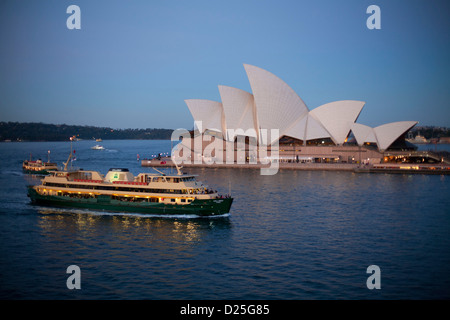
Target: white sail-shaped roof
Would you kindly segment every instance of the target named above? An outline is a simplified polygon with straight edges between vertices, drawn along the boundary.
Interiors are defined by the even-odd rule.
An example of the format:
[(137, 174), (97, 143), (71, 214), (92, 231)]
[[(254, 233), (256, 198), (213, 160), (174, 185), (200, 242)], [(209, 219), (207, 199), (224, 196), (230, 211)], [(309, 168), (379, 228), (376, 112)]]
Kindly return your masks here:
[(220, 132), (224, 132), (226, 128), (225, 119), (222, 103), (216, 101), (200, 99), (187, 99), (185, 101), (193, 117), (195, 122), (201, 121), (202, 126), (200, 130), (202, 134), (205, 130), (208, 130)]
[(323, 138), (330, 138), (331, 136), (328, 131), (324, 128), (322, 124), (313, 118), (309, 113), (303, 117), (295, 122), (286, 130), (285, 135), (296, 138), (302, 140), (311, 140)]
[[(256, 138), (258, 138), (258, 131), (256, 121), (256, 109), (253, 95), (243, 90), (227, 86), (218, 85), (222, 103), (222, 104), (226, 121), (226, 125), (227, 129), (231, 129), (235, 132), (240, 129), (249, 136)], [(234, 140), (234, 136), (227, 136), (227, 139)]]
[(305, 140), (312, 140), (322, 138), (330, 138), (331, 136), (330, 134), (322, 124), (318, 121), (309, 113), (307, 117), (307, 127), (306, 129)]
[(412, 128), (412, 127), (418, 123), (415, 121), (403, 121), (399, 122), (395, 122), (382, 125), (375, 128), (372, 128), (368, 126), (356, 123), (352, 123), (351, 129), (359, 146), (362, 145), (366, 142), (370, 142), (377, 143), (379, 150), (383, 151), (390, 147), (391, 144), (396, 140), (403, 134)]
[(347, 100), (337, 101), (328, 103), (318, 107), (310, 111), (310, 115), (315, 119), (320, 122), (329, 133), (334, 143), (341, 146), (345, 141), (351, 129), (351, 124), (355, 122), (359, 115), (365, 103), (361, 101)]
[(279, 137), (271, 137), (269, 143), (271, 144), (281, 137), (286, 134), (287, 129), (294, 123), (307, 114), (308, 109), (302, 99), (297, 95), (295, 91), (291, 88), (282, 80), (273, 74), (265, 70), (255, 66), (244, 64), (245, 69), (251, 86), (254, 97), (257, 110), (257, 117), (259, 128), (268, 129), (279, 129)]
[(306, 115), (298, 119), (290, 125), (291, 126), (285, 130), (284, 135), (302, 140), (305, 140), (306, 132), (306, 128), (307, 124), (308, 114), (306, 114)]
[(353, 123), (351, 127), (351, 129), (354, 135), (357, 142), (360, 146), (364, 145), (364, 143), (368, 142), (373, 143), (377, 143), (377, 141), (374, 130), (371, 127), (357, 123)]
[(386, 124), (376, 127), (373, 129), (375, 133), (378, 143), (378, 148), (382, 151), (386, 150), (391, 144), (403, 134), (418, 123), (415, 121), (402, 121), (396, 122)]

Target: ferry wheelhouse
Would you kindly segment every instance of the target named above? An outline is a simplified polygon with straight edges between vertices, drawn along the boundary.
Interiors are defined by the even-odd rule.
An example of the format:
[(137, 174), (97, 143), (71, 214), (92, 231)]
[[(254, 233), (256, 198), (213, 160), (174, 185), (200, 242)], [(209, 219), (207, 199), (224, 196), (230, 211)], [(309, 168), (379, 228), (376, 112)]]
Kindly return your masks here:
[(82, 208), (120, 212), (131, 212), (160, 215), (169, 214), (192, 214), (200, 216), (210, 216), (221, 215), (229, 213), (233, 199), (229, 196), (221, 196), (215, 191), (209, 189), (200, 182), (196, 181), (196, 175), (182, 174), (179, 168), (177, 174), (169, 175), (155, 169), (159, 173), (141, 173), (135, 176), (127, 169), (121, 168), (111, 168), (104, 177), (100, 172), (80, 170), (70, 171), (66, 170), (53, 172), (42, 179), (40, 185), (28, 186), (28, 195), (33, 203), (44, 205)]

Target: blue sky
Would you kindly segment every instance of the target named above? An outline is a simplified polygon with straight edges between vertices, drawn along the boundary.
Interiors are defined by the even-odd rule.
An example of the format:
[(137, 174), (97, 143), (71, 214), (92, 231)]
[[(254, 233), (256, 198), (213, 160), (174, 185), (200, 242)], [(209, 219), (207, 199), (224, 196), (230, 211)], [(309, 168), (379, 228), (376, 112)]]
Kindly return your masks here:
[[(341, 0), (289, 1), (281, 0), (197, 1), (193, 0), (101, 1), (70, 0), (6, 1), (0, 2), (0, 121), (36, 122), (101, 126), (117, 128), (192, 128), (194, 122), (183, 100), (195, 98), (221, 101), (217, 85), (232, 86), (252, 92), (242, 64), (252, 64), (272, 72), (291, 86), (311, 109), (332, 101), (348, 99), (366, 101), (365, 106), (357, 122), (371, 126), (402, 120), (416, 120), (421, 125), (450, 126), (450, 18), (450, 1), (403, 0)], [(70, 30), (66, 27), (67, 7), (73, 3), (81, 8), (81, 30)], [(373, 3), (381, 8), (381, 30), (368, 30), (366, 8)]]

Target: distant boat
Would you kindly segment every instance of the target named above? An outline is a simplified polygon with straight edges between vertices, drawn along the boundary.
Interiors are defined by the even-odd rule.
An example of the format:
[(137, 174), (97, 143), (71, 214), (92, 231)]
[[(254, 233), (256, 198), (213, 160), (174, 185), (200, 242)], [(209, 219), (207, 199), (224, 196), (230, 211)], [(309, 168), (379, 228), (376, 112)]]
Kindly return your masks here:
[(425, 137), (419, 134), (414, 138), (412, 139), (406, 139), (406, 141), (407, 141), (414, 144), (425, 144), (429, 143)]
[(95, 141), (100, 142), (102, 142), (102, 139), (100, 138), (96, 139), (95, 140)]
[(57, 164), (55, 163), (47, 162), (43, 162), (43, 161), (39, 159), (35, 161), (29, 160), (27, 160), (23, 161), (23, 165), (22, 165), (24, 174), (25, 173), (34, 174), (41, 174), (45, 175), (58, 170)]
[(104, 147), (99, 145), (94, 145), (96, 146), (91, 147), (91, 149), (96, 150), (104, 150), (105, 148)]

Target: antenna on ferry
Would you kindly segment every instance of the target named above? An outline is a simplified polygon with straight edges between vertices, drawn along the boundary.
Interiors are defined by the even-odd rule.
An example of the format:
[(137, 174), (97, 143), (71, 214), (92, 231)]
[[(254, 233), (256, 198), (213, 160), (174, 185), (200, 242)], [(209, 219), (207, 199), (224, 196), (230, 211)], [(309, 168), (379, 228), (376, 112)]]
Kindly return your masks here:
[(64, 164), (64, 171), (67, 171), (67, 168), (70, 160), (72, 156), (72, 143), (73, 137), (70, 137), (71, 147), (71, 149), (70, 154), (66, 162), (62, 164)]
[(165, 176), (166, 174), (157, 169), (153, 167), (151, 168), (158, 172), (162, 175)]
[(177, 174), (180, 175), (182, 175), (181, 168), (183, 167), (179, 167), (174, 159), (173, 155), (172, 153), (171, 158), (172, 161), (175, 165), (177, 170)]
[(70, 154), (67, 160), (64, 164), (64, 171), (67, 171), (67, 168), (70, 160), (72, 156), (72, 152), (70, 152)]

